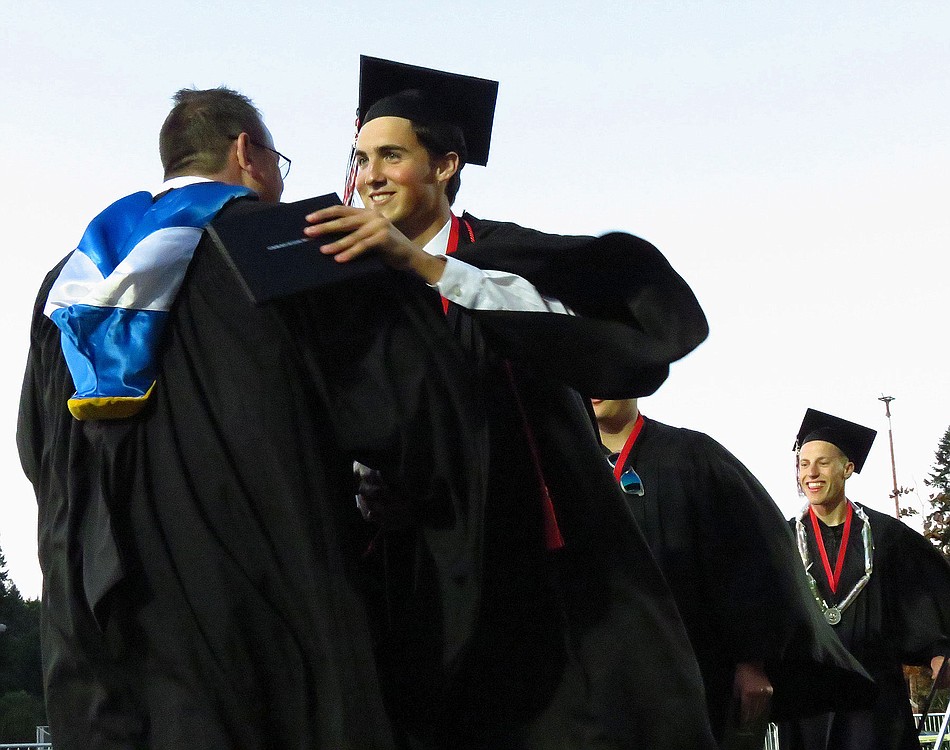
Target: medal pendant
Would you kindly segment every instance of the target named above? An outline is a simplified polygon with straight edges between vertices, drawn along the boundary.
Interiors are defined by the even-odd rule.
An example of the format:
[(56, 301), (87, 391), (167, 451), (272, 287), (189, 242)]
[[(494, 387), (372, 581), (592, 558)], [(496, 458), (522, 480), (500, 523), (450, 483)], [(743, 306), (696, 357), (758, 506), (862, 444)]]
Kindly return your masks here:
[(825, 618), (828, 623), (833, 626), (838, 624), (841, 620), (841, 611), (836, 607), (829, 607), (824, 613)]

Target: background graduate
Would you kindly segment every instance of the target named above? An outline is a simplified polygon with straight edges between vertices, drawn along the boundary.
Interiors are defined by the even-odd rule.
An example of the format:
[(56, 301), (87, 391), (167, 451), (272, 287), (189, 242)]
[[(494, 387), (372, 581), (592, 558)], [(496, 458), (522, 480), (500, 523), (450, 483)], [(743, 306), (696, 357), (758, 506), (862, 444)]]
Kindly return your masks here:
[(759, 482), (737, 458), (707, 434), (663, 424), (640, 413), (637, 400), (592, 400), (601, 437), (616, 479), (672, 590), (700, 664), (712, 726), (718, 739), (757, 727), (761, 735), (769, 718), (776, 720), (819, 713), (833, 707), (868, 706), (874, 692), (869, 678), (841, 645), (815, 609), (813, 599), (797, 566), (797, 550), (782, 513)]
[(816, 410), (808, 409), (796, 439), (799, 487), (807, 502), (800, 515), (788, 521), (796, 533), (801, 560), (814, 593), (813, 601), (842, 642), (873, 677), (878, 687), (878, 698), (870, 710), (830, 713), (781, 725), (781, 748), (816, 750), (916, 750), (919, 745), (902, 664), (929, 664), (936, 675), (950, 649), (950, 565), (925, 538), (894, 518), (846, 498), (846, 480), (865, 465), (876, 431)]

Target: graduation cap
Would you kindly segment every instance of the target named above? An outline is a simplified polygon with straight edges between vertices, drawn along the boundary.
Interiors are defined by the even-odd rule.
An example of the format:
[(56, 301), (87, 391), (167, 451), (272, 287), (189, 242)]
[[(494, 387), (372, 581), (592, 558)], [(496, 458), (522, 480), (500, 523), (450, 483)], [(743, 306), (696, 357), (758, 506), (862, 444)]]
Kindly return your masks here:
[(467, 154), (463, 154), (465, 162), (486, 166), (487, 162), (499, 82), (475, 77), (447, 72), (361, 55), (358, 115), (359, 126), (379, 117), (388, 116), (402, 117), (420, 125), (455, 125), (463, 133)]
[(854, 472), (859, 473), (863, 467), (877, 433), (877, 431), (835, 416), (808, 408), (798, 433), (795, 447), (796, 451), (806, 443), (817, 440), (828, 442), (836, 446), (854, 465)]

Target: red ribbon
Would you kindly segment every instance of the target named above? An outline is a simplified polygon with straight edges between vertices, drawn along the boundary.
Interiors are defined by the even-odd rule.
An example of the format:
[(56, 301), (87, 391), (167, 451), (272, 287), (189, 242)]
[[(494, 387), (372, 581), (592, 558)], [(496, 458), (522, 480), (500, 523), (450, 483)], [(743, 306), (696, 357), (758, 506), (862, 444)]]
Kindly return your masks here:
[(628, 457), (639, 435), (644, 423), (644, 419), (642, 414), (638, 413), (634, 426), (623, 447), (618, 457), (614, 467), (614, 473), (615, 479), (619, 482)]
[(844, 526), (842, 542), (838, 552), (834, 572), (832, 570), (814, 509), (810, 506), (809, 511), (817, 544), (831, 592), (835, 593), (842, 573), (846, 550), (848, 545), (852, 516), (852, 507), (849, 501)]
[(515, 383), (514, 373), (509, 360), (504, 360), (504, 365), (511, 389), (521, 418), (523, 431), (525, 435), (540, 493), (543, 529), (546, 549), (555, 550), (564, 547), (565, 543), (559, 527), (552, 499), (542, 470), (540, 454), (534, 434), (529, 422), (525, 408)]
[[(504, 363), (510, 386), (518, 407), (524, 432), (538, 483), (542, 508), (542, 517), (545, 545), (548, 550), (562, 549), (565, 543), (560, 531), (552, 499), (544, 477), (537, 443), (514, 379), (514, 374), (509, 361), (505, 360)], [(475, 236), (470, 223), (452, 214), (449, 238), (446, 249), (446, 255), (452, 255), (457, 249), (459, 240), (460, 224), (464, 223), (471, 243), (475, 243)], [(442, 301), (444, 313), (448, 312), (449, 301), (443, 297)]]
[[(451, 255), (455, 253), (458, 247), (459, 235), (460, 219), (452, 213), (451, 220), (450, 232), (446, 249), (446, 255)], [(468, 233), (471, 243), (475, 242), (474, 232), (469, 222), (465, 221), (464, 223)], [(442, 302), (444, 314), (447, 314), (448, 310), (449, 301), (443, 297)]]

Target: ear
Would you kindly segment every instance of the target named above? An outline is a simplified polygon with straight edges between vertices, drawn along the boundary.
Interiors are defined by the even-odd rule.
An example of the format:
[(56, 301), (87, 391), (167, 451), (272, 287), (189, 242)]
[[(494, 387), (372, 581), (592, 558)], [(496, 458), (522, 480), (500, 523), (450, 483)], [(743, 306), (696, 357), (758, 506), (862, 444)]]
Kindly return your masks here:
[(443, 183), (447, 183), (458, 171), (460, 167), (460, 156), (455, 152), (448, 152), (435, 160), (436, 180)]
[(250, 136), (245, 132), (243, 132), (235, 139), (234, 146), (236, 154), (237, 162), (242, 171), (249, 171), (252, 167)]
[(855, 466), (853, 462), (849, 461), (845, 464), (844, 471), (844, 478), (847, 479), (851, 477), (854, 471)]

